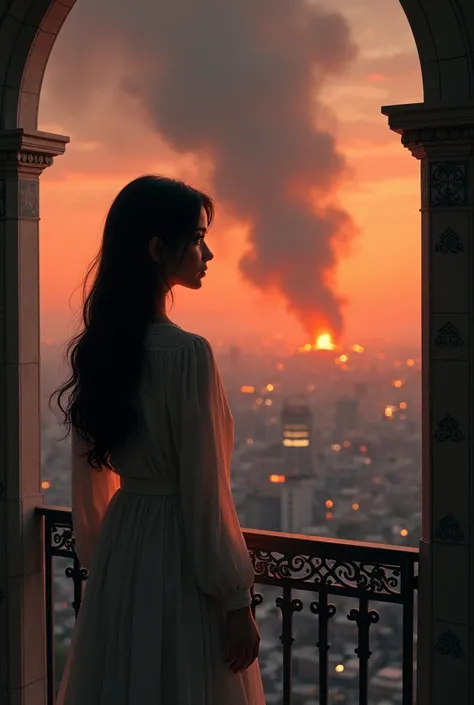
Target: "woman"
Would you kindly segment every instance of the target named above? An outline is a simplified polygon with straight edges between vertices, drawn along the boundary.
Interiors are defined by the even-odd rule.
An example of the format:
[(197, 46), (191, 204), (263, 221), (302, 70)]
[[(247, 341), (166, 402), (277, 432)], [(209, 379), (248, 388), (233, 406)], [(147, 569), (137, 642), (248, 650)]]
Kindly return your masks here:
[(83, 331), (68, 345), (72, 375), (56, 393), (73, 439), (72, 501), (76, 548), (80, 560), (90, 571), (59, 695), (60, 705), (265, 705), (257, 656), (260, 637), (250, 608), (253, 569), (231, 497), (229, 473), (233, 441), (233, 421), (209, 344), (204, 338), (178, 328), (166, 315), (167, 296), (176, 285), (199, 290), (213, 256), (204, 238), (214, 216), (211, 198), (179, 181), (148, 175), (130, 182), (117, 196), (106, 219), (102, 248), (87, 275), (96, 274), (83, 306)]

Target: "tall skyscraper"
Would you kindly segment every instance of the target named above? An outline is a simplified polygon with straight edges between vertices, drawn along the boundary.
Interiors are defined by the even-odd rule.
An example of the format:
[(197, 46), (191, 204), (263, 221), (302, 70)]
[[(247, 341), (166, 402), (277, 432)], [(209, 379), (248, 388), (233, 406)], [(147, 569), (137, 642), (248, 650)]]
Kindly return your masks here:
[(358, 399), (351, 397), (342, 397), (337, 400), (335, 406), (335, 419), (334, 417), (335, 433), (337, 439), (341, 439), (346, 434), (357, 429), (358, 423)]
[(290, 403), (289, 400), (285, 400), (281, 414), (282, 440), (282, 462), (284, 474), (288, 477), (313, 476), (313, 465), (312, 428), (313, 424), (312, 413), (308, 405), (302, 402)]
[(281, 485), (281, 517), (280, 522), (282, 531), (292, 533), (300, 533), (307, 527), (312, 525), (313, 521), (314, 485), (314, 480), (305, 478), (293, 477), (287, 477), (285, 483)]

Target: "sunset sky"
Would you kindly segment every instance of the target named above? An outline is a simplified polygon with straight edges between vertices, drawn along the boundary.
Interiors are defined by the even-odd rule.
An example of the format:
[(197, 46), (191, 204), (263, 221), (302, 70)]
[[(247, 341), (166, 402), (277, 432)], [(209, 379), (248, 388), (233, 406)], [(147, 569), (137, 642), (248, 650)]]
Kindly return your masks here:
[[(78, 288), (87, 265), (97, 250), (107, 209), (116, 193), (133, 177), (150, 172), (182, 178), (216, 196), (218, 215), (207, 238), (215, 256), (201, 291), (177, 291), (172, 318), (185, 327), (208, 336), (215, 343), (270, 344), (276, 335), (296, 347), (308, 341), (307, 328), (318, 305), (335, 322), (342, 313), (342, 340), (361, 344), (376, 338), (417, 345), (420, 337), (420, 260), (419, 165), (388, 128), (379, 106), (422, 101), (421, 76), (414, 41), (398, 0), (332, 0), (333, 18), (318, 10), (314, 16), (314, 35), (307, 32), (303, 0), (240, 0), (235, 17), (224, 13), (236, 0), (177, 0), (165, 18), (155, 0), (78, 0), (53, 49), (43, 85), (39, 129), (71, 136), (67, 151), (41, 178), (41, 318), (43, 340), (62, 341), (74, 330), (73, 313), (81, 303)], [(334, 276), (324, 274), (335, 256)], [(108, 6), (117, 8), (109, 20)], [(314, 79), (308, 94), (308, 75)], [(131, 17), (132, 5), (140, 16)]]

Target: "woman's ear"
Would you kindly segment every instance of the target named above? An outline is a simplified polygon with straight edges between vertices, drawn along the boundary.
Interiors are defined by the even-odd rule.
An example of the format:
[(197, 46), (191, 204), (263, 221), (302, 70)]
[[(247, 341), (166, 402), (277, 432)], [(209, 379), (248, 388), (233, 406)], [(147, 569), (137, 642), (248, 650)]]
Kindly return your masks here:
[(161, 265), (164, 261), (164, 244), (161, 238), (157, 236), (150, 238), (148, 248), (149, 254), (153, 261)]

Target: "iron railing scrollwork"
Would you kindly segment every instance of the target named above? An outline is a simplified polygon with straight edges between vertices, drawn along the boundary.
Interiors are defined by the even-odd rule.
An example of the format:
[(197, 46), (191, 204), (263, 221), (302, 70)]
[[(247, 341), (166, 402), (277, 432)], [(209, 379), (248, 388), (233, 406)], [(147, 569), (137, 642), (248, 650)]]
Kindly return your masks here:
[[(359, 606), (348, 610), (347, 619), (355, 624), (357, 631), (357, 646), (355, 650), (359, 665), (359, 705), (369, 705), (369, 692), (370, 628), (379, 621), (379, 612), (372, 608), (373, 602), (399, 604), (402, 609), (402, 705), (413, 705), (414, 673), (414, 602), (417, 580), (418, 553), (416, 549), (252, 530), (243, 530), (254, 567), (256, 584), (280, 587), (281, 595), (276, 598), (275, 605), (281, 612), (281, 636), (283, 666), (282, 705), (292, 705), (292, 672), (293, 622), (294, 614), (303, 610), (303, 600), (294, 597), (294, 590), (316, 593), (318, 599), (310, 603), (309, 609), (318, 619), (316, 646), (319, 654), (318, 674), (319, 704), (329, 704), (329, 631), (330, 621), (336, 613), (336, 605), (329, 601), (329, 595), (354, 598)], [(54, 705), (55, 693), (54, 660), (53, 587), (53, 558), (58, 557), (69, 558), (71, 562), (64, 574), (73, 581), (74, 596), (72, 606), (77, 617), (81, 602), (84, 582), (87, 578), (87, 571), (81, 567), (75, 553), (71, 512), (69, 508), (41, 506), (38, 511), (44, 518), (45, 553), (48, 705)], [(264, 600), (263, 594), (253, 591), (252, 608), (255, 615)]]

